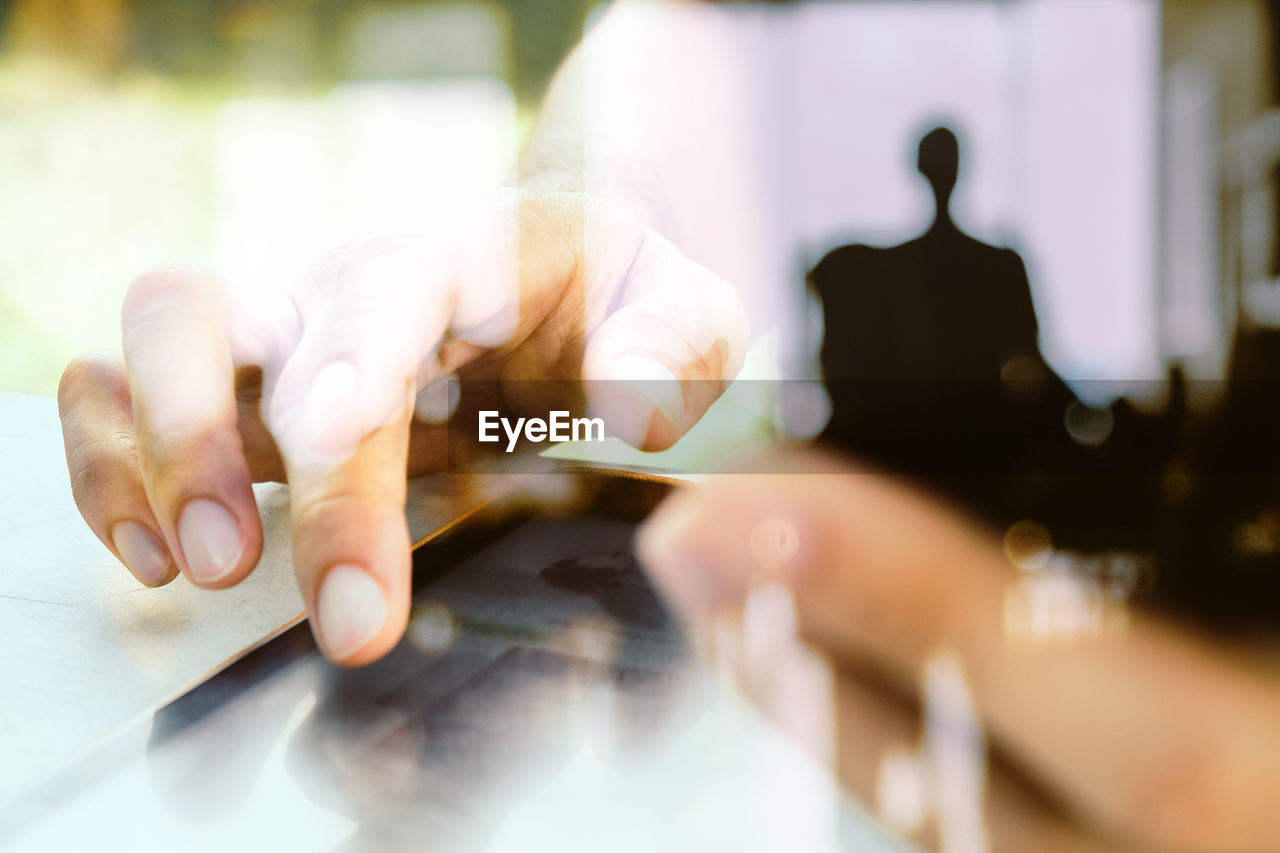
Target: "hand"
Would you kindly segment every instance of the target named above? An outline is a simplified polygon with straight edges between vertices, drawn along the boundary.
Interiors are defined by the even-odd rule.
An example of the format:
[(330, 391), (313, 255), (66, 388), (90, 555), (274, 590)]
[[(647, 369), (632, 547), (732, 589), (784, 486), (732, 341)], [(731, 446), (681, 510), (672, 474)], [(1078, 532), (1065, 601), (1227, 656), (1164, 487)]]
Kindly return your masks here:
[(259, 559), (263, 536), (250, 483), (287, 479), (290, 488), (295, 564), (302, 593), (321, 647), (331, 659), (346, 664), (368, 663), (393, 647), (407, 625), (411, 553), (404, 514), (405, 476), (444, 465), (444, 426), (415, 419), (415, 394), (439, 377), (481, 375), (506, 379), (668, 379), (654, 395), (652, 383), (635, 383), (630, 398), (611, 387), (606, 424), (645, 450), (668, 446), (707, 410), (723, 383), (739, 370), (747, 341), (745, 314), (732, 288), (621, 210), (579, 195), (545, 195), (498, 191), (460, 197), (411, 234), (356, 243), (330, 253), (299, 283), (247, 293), (202, 274), (171, 268), (151, 269), (133, 282), (123, 304), (123, 352), (82, 355), (67, 368), (58, 393), (74, 498), (94, 532), (144, 585), (160, 586), (183, 572), (192, 583), (214, 590), (242, 581)]
[[(829, 457), (788, 452), (773, 457), (764, 474), (720, 476), (668, 499), (643, 529), (638, 543), (642, 559), (665, 594), (765, 711), (809, 745), (835, 744), (826, 757), (847, 789), (878, 804), (881, 815), (914, 841), (942, 850), (974, 849), (955, 840), (979, 836), (995, 851), (1280, 850), (1280, 811), (1274, 807), (1280, 780), (1280, 672), (1261, 663), (1258, 650), (1224, 643), (1132, 608), (1115, 618), (1080, 620), (1076, 636), (1027, 634), (1014, 616), (1027, 583), (1045, 575), (1014, 567), (1000, 543), (957, 513), (888, 478)], [(915, 824), (900, 792), (915, 786), (933, 819)], [(1073, 603), (1094, 616), (1117, 604), (1090, 598), (1087, 584)], [(830, 707), (831, 732), (804, 731)], [(828, 667), (826, 683), (808, 670), (814, 657)]]

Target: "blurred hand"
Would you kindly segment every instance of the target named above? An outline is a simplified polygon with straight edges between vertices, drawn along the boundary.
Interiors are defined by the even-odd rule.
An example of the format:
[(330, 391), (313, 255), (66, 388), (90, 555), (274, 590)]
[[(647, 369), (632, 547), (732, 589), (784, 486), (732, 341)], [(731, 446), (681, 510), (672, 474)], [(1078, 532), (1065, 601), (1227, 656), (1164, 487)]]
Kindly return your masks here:
[[(640, 555), (665, 594), (765, 712), (828, 760), (846, 788), (877, 804), (882, 817), (912, 840), (941, 850), (1060, 851), (1139, 850), (1280, 850), (1280, 810), (1274, 807), (1280, 780), (1280, 673), (1253, 648), (1232, 646), (1135, 610), (1109, 629), (1039, 639), (1012, 632), (1005, 619), (1030, 571), (1014, 568), (1000, 544), (955, 512), (882, 475), (864, 472), (831, 457), (786, 452), (774, 457), (764, 474), (720, 476), (668, 499), (639, 535)], [(903, 803), (902, 784), (922, 795), (922, 804)], [(823, 661), (823, 678), (812, 677), (809, 661)], [(811, 730), (827, 714), (828, 733)]]
[(346, 664), (364, 664), (386, 653), (404, 632), (409, 606), (410, 547), (404, 515), (405, 477), (444, 465), (445, 426), (415, 418), (415, 396), (433, 380), (453, 374), (514, 380), (569, 379), (641, 380), (596, 402), (612, 431), (645, 450), (666, 447), (700, 418), (723, 384), (739, 370), (747, 341), (745, 314), (732, 288), (621, 210), (579, 195), (535, 195), (512, 190), (462, 196), (414, 233), (359, 242), (331, 252), (298, 283), (258, 292), (239, 291), (205, 275), (174, 268), (154, 268), (135, 279), (123, 304), (123, 352), (82, 355), (66, 369), (58, 393), (74, 498), (94, 534), (147, 586), (159, 586), (182, 574), (201, 587), (221, 589), (241, 582), (261, 557), (262, 531), (250, 483), (288, 479), (297, 577), (319, 644), (331, 659)]

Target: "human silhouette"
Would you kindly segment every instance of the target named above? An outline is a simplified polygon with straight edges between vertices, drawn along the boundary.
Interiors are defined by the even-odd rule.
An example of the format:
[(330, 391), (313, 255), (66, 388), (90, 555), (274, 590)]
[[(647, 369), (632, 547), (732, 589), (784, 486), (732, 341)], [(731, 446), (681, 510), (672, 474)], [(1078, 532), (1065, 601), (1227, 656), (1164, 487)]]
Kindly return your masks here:
[(831, 251), (809, 275), (823, 302), (829, 326), (822, 353), (822, 368), (829, 379), (922, 380), (997, 380), (1005, 363), (1021, 357), (1038, 358), (1036, 317), (1023, 264), (1017, 253), (985, 244), (960, 231), (950, 215), (950, 200), (959, 172), (959, 145), (953, 132), (941, 126), (927, 133), (919, 144), (918, 168), (933, 190), (936, 207), (933, 223), (921, 237), (890, 249), (851, 244)]
[(1167, 442), (1150, 440), (1155, 432), (1123, 402), (1101, 412), (1115, 427), (1104, 442), (1082, 444), (1066, 427), (1069, 410), (1090, 412), (1043, 359), (1038, 346), (1038, 325), (1024, 264), (1016, 252), (984, 243), (964, 233), (951, 217), (950, 202), (960, 171), (960, 146), (953, 131), (939, 126), (920, 139), (917, 166), (935, 196), (933, 224), (918, 238), (887, 249), (858, 244), (836, 247), (808, 274), (809, 283), (823, 303), (825, 331), (820, 357), (832, 404), (832, 417), (820, 439), (874, 464), (925, 483), (1001, 526), (1024, 517), (1052, 518), (1063, 538), (1088, 546), (1113, 547), (1115, 530), (1147, 531), (1154, 504), (1152, 476), (1131, 477), (1118, 486), (1115, 473), (1152, 470), (1168, 456)]
[[(1273, 632), (1280, 622), (1274, 603), (1280, 595), (1280, 354), (1280, 330), (1243, 328), (1235, 338), (1226, 390), (1216, 408), (1193, 417), (1186, 408), (1187, 384), (1177, 363), (1169, 367), (1167, 404), (1163, 412), (1144, 415), (1122, 399), (1101, 410), (1087, 408), (1043, 360), (1037, 344), (1037, 321), (1023, 264), (1017, 253), (981, 243), (961, 231), (950, 215), (949, 201), (961, 168), (956, 134), (940, 126), (922, 137), (917, 167), (936, 197), (935, 220), (922, 236), (894, 247), (846, 245), (829, 252), (807, 277), (823, 304), (825, 326), (821, 362), (832, 403), (832, 417), (821, 439), (871, 464), (941, 492), (999, 529), (1030, 518), (1048, 527), (1055, 548), (1094, 555), (1092, 566), (1113, 566), (1118, 552), (1136, 559), (1146, 579), (1133, 590), (1137, 601), (1220, 630)], [(1101, 441), (1084, 441), (1070, 429), (1073, 410), (1104, 415), (1111, 428)]]

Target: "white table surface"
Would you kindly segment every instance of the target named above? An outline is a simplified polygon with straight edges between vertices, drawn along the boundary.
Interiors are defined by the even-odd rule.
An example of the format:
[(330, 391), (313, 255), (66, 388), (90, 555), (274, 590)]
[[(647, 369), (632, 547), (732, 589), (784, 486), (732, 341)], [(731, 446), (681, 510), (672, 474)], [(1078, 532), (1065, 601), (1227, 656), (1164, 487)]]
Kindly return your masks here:
[[(144, 589), (115, 559), (83, 523), (71, 495), (56, 402), (53, 398), (0, 391), (0, 806), (16, 798), (140, 716), (147, 715), (237, 657), (301, 619), (303, 606), (292, 572), (286, 488), (272, 483), (255, 487), (266, 533), (261, 563), (246, 581), (231, 589), (213, 592), (196, 588), (182, 578), (159, 590)], [(500, 484), (496, 481), (440, 477), (412, 482), (409, 500), (410, 529), (415, 538), (429, 533)]]
[[(72, 501), (54, 399), (0, 391), (0, 752), (0, 814), (27, 813), (22, 804), (46, 809), (0, 843), (18, 850), (125, 849), (132, 851), (183, 849), (347, 849), (359, 826), (330, 803), (307, 795), (308, 785), (285, 760), (289, 733), (265, 727), (278, 741), (251, 780), (254, 791), (218, 819), (195, 820), (170, 801), (143, 753), (108, 777), (92, 776), (52, 814), (34, 792), (83, 769), (77, 759), (146, 734), (152, 713), (229, 662), (303, 618), (290, 560), (287, 491), (275, 484), (256, 488), (266, 536), (263, 559), (250, 578), (230, 591), (199, 590), (181, 579), (158, 591), (142, 588), (87, 529)], [(714, 849), (761, 851), (783, 849), (890, 851), (900, 849), (861, 810), (841, 796), (827, 772), (729, 690), (697, 693), (705, 707), (681, 736), (646, 750), (647, 757), (628, 772), (602, 764), (586, 747), (521, 802), (504, 806), (501, 823), (484, 828), (489, 850), (595, 850), (606, 836), (627, 849), (707, 849), (707, 839), (719, 839)], [(420, 538), (512, 485), (509, 476), (426, 477), (410, 482), (407, 510), (411, 533)], [(219, 735), (242, 740), (252, 728), (241, 725)]]

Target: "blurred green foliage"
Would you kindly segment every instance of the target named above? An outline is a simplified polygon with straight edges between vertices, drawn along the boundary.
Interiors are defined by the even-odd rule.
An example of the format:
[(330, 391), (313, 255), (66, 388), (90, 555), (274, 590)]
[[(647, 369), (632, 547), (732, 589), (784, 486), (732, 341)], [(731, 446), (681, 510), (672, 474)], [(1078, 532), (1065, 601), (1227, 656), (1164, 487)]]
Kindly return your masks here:
[[(551, 74), (577, 41), (594, 0), (462, 0), (415, 2), (376, 0), (0, 0), (0, 388), (53, 394), (64, 365), (79, 351), (119, 347), (118, 309), (125, 288), (138, 270), (162, 261), (210, 262), (218, 236), (214, 143), (222, 106), (242, 97), (317, 99), (349, 80), (487, 75), (504, 78), (515, 96), (522, 133), (526, 132)], [(380, 40), (398, 42), (383, 51)]]
[[(389, 2), (380, 0), (134, 0), (123, 7), (128, 35), (127, 61), (157, 74), (179, 78), (230, 81), (238, 83), (322, 85), (340, 81), (346, 76), (343, 51), (352, 26), (371, 13), (466, 5), (491, 7), (507, 20), (510, 29), (509, 82), (520, 100), (537, 99), (555, 68), (580, 37), (584, 21), (595, 0), (514, 0)], [(272, 67), (252, 66), (264, 76), (246, 80), (244, 57), (250, 53), (273, 53), (283, 60)], [(0, 0), (0, 10), (21, 4), (21, 0)]]

